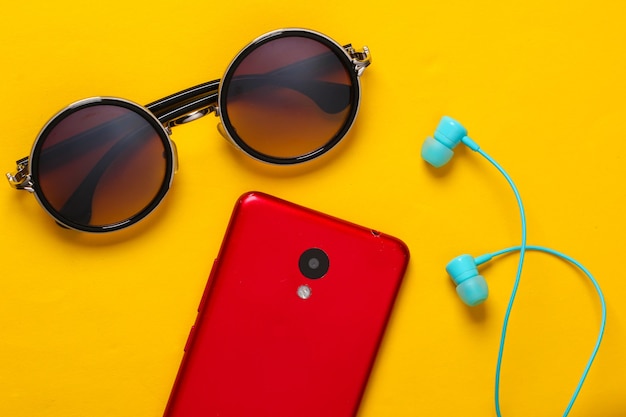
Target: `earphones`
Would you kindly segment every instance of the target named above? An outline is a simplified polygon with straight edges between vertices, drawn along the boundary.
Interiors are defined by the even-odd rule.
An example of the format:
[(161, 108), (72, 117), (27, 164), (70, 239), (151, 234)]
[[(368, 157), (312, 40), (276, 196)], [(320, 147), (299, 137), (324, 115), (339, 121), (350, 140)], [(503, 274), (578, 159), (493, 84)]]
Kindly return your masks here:
[(519, 252), (519, 258), (516, 276), (503, 321), (496, 367), (495, 384), (495, 405), (497, 417), (501, 417), (500, 400), (500, 376), (508, 323), (521, 277), (526, 251), (538, 251), (554, 256), (575, 266), (583, 272), (591, 281), (596, 291), (600, 301), (602, 312), (600, 327), (594, 348), (587, 362), (586, 366), (563, 415), (567, 416), (571, 410), (600, 347), (606, 324), (606, 303), (599, 284), (590, 272), (578, 261), (562, 253), (547, 247), (532, 245), (527, 245), (527, 232), (526, 217), (520, 194), (514, 182), (507, 172), (474, 141), (467, 135), (467, 131), (459, 122), (445, 115), (441, 120), (432, 137), (428, 137), (422, 145), (421, 154), (422, 158), (433, 167), (438, 168), (446, 164), (453, 156), (455, 147), (462, 143), (473, 151), (478, 153), (494, 166), (504, 177), (509, 184), (517, 200), (521, 222), (521, 244), (483, 255), (475, 258), (466, 254), (458, 256), (447, 264), (446, 271), (456, 286), (456, 293), (467, 306), (475, 306), (485, 301), (489, 294), (486, 280), (478, 271), (479, 266), (497, 257), (514, 252)]

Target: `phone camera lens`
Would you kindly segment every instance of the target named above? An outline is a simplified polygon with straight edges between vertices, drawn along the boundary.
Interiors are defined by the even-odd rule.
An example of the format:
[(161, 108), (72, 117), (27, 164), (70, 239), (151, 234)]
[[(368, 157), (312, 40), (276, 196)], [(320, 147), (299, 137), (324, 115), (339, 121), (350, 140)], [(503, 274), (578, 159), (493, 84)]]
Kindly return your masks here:
[(312, 279), (318, 279), (323, 277), (328, 272), (329, 266), (329, 259), (327, 254), (322, 250), (318, 248), (312, 248), (307, 250), (300, 256), (299, 263), (299, 267), (302, 274), (306, 277)]

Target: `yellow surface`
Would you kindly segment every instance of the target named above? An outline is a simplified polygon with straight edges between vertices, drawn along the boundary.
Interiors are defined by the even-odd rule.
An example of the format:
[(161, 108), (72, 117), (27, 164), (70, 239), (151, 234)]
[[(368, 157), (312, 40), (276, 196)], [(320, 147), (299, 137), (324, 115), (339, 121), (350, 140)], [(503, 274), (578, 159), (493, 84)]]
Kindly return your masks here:
[[(460, 148), (449, 167), (436, 173), (420, 160), (419, 148), (444, 113), (459, 119), (484, 149), (502, 163), (518, 183), (528, 211), (530, 243), (547, 245), (578, 258), (597, 276), (607, 297), (609, 319), (603, 347), (570, 416), (623, 416), (626, 412), (626, 285), (623, 272), (625, 180), (626, 60), (626, 3), (617, 1), (434, 1), (402, 2), (282, 1), (190, 2), (113, 0), (104, 2), (62, 1), (43, 3), (5, 2), (0, 10), (0, 70), (2, 131), (0, 168), (13, 171), (15, 159), (27, 155), (38, 131), (57, 110), (78, 99), (106, 94), (146, 103), (195, 84), (220, 77), (233, 56), (253, 38), (279, 27), (306, 27), (323, 32), (340, 42), (370, 46), (374, 62), (362, 77), (363, 95), (357, 124), (342, 146), (320, 161), (300, 168), (271, 168), (240, 155), (220, 137), (212, 116), (174, 130), (181, 165), (172, 189), (160, 210), (135, 228), (106, 236), (87, 235), (57, 228), (31, 195), (0, 184), (0, 228), (4, 242), (0, 262), (0, 416), (161, 416), (206, 279), (237, 195), (257, 189), (403, 238), (412, 251), (411, 265), (362, 406), (361, 416), (493, 416), (494, 370), (501, 323), (516, 269), (516, 256), (507, 257), (483, 269), (492, 295), (485, 306), (471, 310), (462, 305), (442, 267), (454, 256), (466, 252), (477, 255), (519, 242), (520, 228), (514, 198), (503, 178), (479, 156)], [(554, 258), (530, 253), (511, 324), (502, 377), (502, 405), (504, 416), (557, 416), (563, 412), (594, 343), (601, 313), (593, 289), (581, 273)]]

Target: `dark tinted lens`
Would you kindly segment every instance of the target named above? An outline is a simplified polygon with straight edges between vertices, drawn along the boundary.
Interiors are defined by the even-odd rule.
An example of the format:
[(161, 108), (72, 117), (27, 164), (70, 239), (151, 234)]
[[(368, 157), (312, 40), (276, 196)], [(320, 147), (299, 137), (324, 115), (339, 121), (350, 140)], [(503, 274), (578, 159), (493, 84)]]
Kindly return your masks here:
[(231, 74), (227, 74), (223, 88), (222, 112), (226, 126), (235, 137), (256, 152), (275, 158), (295, 158), (317, 151), (342, 135), (353, 114), (355, 91), (347, 59), (342, 60), (330, 45), (309, 37), (289, 36), (274, 39), (261, 44), (233, 65)]
[(40, 199), (50, 210), (60, 216), (61, 221), (73, 227), (106, 227), (132, 221), (133, 216), (140, 216), (160, 199), (166, 190), (171, 150), (153, 124), (146, 117), (128, 105), (98, 104), (71, 109), (62, 114), (44, 130), (33, 155), (33, 175)]

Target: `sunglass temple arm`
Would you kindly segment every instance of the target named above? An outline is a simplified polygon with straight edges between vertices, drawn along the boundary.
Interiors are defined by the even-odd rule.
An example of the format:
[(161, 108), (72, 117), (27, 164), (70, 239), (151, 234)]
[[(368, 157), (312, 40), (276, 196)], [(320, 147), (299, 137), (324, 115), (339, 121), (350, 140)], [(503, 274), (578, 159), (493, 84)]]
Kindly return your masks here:
[(157, 118), (165, 127), (169, 129), (177, 125), (186, 123), (197, 119), (215, 110), (217, 102), (217, 94), (220, 80), (218, 79), (192, 87), (146, 105), (147, 109), (154, 114)]

